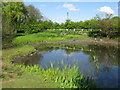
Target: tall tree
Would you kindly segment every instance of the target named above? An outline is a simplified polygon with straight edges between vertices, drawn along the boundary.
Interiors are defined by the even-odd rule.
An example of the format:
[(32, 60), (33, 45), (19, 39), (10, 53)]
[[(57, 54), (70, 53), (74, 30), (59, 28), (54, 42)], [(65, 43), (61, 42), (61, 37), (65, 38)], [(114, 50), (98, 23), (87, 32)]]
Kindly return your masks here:
[(28, 12), (28, 18), (30, 22), (36, 21), (40, 21), (43, 17), (40, 11), (38, 11), (40, 10), (36, 8), (32, 5), (28, 5), (30, 6), (26, 6), (26, 8)]
[(103, 18), (98, 15), (97, 17), (99, 22), (98, 27), (99, 28), (100, 28), (105, 35), (106, 37), (111, 38), (111, 35), (113, 31), (114, 30), (112, 26), (113, 24), (112, 19), (111, 21), (112, 15), (110, 14), (111, 15), (107, 14), (106, 14), (105, 18)]
[(23, 24), (24, 24), (26, 19), (27, 13), (26, 9), (23, 3), (24, 2), (3, 2), (2, 5), (2, 21), (3, 25), (2, 23), (3, 27), (2, 25), (3, 33), (3, 37), (6, 33), (8, 35), (15, 34), (19, 29), (22, 23)]

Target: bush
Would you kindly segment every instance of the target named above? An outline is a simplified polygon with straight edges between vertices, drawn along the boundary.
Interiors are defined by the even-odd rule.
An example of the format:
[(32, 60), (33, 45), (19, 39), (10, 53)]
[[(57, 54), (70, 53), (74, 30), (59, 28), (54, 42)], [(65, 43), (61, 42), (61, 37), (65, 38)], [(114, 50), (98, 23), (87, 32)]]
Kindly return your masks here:
[(88, 34), (89, 37), (97, 38), (98, 37), (104, 37), (105, 35), (102, 31), (98, 30), (92, 30), (94, 31), (90, 31)]
[(118, 38), (116, 37), (120, 36), (120, 33), (118, 31), (114, 31), (110, 33), (109, 36), (111, 38)]

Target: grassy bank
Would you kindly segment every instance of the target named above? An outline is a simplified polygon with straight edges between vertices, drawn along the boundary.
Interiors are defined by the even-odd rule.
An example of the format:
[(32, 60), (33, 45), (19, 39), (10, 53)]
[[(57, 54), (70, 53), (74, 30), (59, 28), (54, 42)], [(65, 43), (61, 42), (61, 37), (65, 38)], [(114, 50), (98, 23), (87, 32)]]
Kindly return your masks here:
[(3, 84), (2, 82), (3, 88), (86, 88), (95, 87), (92, 80), (91, 81), (88, 77), (84, 77), (81, 73), (78, 73), (78, 68), (75, 66), (71, 68), (69, 66), (65, 66), (64, 69), (60, 70), (59, 68), (54, 68), (54, 66), (51, 62), (51, 68), (47, 70), (45, 70), (35, 65), (36, 66), (28, 66), (12, 64), (13, 63), (9, 62), (13, 57), (19, 55), (23, 55), (35, 51), (35, 48), (30, 46), (19, 46), (5, 50), (3, 50), (3, 59), (5, 59), (1, 62), (0, 63), (2, 63), (2, 74), (1, 74), (3, 82)]
[(69, 32), (63, 31), (45, 31), (43, 32), (32, 34), (27, 35), (23, 36), (16, 37), (13, 41), (14, 44), (29, 43), (38, 43), (43, 42), (58, 41), (63, 41), (73, 39), (77, 40), (81, 40), (92, 39), (86, 35), (82, 35), (78, 32), (79, 33), (75, 33), (72, 31), (73, 32), (67, 31)]
[(21, 46), (23, 45), (12, 48), (8, 49), (2, 51), (2, 54), (3, 60), (9, 60), (13, 58), (15, 56), (27, 54), (32, 52), (35, 51), (35, 48), (31, 46)]
[(86, 42), (90, 42), (97, 41), (99, 43), (104, 43), (102, 44), (109, 43), (116, 44), (118, 43), (118, 39), (117, 38), (113, 39), (106, 38), (100, 37), (102, 38), (94, 38), (90, 37), (86, 34), (88, 34), (88, 32), (74, 31), (64, 31), (66, 30), (58, 31), (54, 31), (49, 30), (42, 32), (38, 33), (30, 34), (23, 36), (21, 36), (14, 38), (12, 42), (13, 42), (13, 45), (20, 44), (36, 43), (41, 43), (50, 42), (61, 41), (76, 40), (76, 41), (79, 40), (78, 42), (80, 42), (80, 40), (82, 41), (84, 40)]
[[(14, 70), (12, 69), (13, 73), (12, 71), (8, 76), (6, 73), (2, 73), (4, 74), (3, 78), (4, 77), (5, 79), (5, 74), (8, 80), (6, 80), (4, 79), (3, 84), (3, 88), (22, 88), (20, 87), (25, 88), (90, 88), (95, 87), (92, 80), (88, 80), (89, 78), (84, 77), (82, 74), (78, 73), (77, 68), (78, 67), (68, 68), (70, 67), (65, 67), (62, 71), (57, 68), (51, 67), (50, 69), (46, 70), (43, 69), (37, 66), (29, 67), (30, 66), (25, 67), (24, 65), (12, 65), (14, 66)], [(9, 69), (8, 67), (7, 69)]]

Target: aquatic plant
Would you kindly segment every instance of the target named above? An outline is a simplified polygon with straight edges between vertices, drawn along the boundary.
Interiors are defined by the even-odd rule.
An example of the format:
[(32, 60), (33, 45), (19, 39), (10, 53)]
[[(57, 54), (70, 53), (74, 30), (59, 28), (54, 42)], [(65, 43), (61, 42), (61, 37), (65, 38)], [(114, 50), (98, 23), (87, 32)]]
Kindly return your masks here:
[(86, 77), (79, 72), (78, 71), (78, 67), (76, 66), (70, 67), (70, 65), (65, 65), (65, 66), (61, 71), (59, 68), (55, 68), (53, 64), (54, 63), (51, 63), (51, 67), (49, 69), (45, 70), (42, 68), (36, 65), (32, 66), (16, 65), (18, 67), (27, 72), (33, 73), (36, 74), (42, 74), (44, 76), (44, 80), (48, 80), (48, 79), (54, 82), (59, 83), (60, 83), (60, 88), (88, 88), (95, 87), (95, 85), (93, 81), (93, 80), (88, 77)]

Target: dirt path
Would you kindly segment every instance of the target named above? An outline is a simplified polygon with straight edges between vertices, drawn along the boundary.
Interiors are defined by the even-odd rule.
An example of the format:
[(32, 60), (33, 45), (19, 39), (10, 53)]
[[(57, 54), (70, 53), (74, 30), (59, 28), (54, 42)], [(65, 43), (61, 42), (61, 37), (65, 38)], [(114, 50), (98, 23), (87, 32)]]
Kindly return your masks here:
[(116, 45), (120, 44), (120, 43), (115, 41), (111, 41), (97, 40), (68, 40), (66, 41), (59, 41), (49, 42), (35, 43), (24, 44), (24, 45), (28, 45), (35, 46), (44, 45), (57, 44), (72, 44), (85, 43), (92, 43), (101, 44), (105, 44)]

